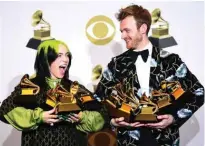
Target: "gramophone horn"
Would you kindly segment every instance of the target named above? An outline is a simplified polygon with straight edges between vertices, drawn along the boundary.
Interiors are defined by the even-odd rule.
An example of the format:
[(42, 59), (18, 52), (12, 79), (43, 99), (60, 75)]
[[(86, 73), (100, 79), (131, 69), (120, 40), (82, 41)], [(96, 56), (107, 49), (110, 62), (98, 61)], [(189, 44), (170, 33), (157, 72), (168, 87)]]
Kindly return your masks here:
[(153, 24), (157, 22), (160, 17), (161, 13), (160, 9), (159, 8), (157, 8), (154, 10), (153, 11), (151, 15), (152, 17), (152, 22)]
[(43, 14), (41, 10), (37, 10), (32, 16), (32, 26), (37, 26), (35, 25), (39, 24), (42, 19)]
[(164, 22), (167, 24), (169, 23), (161, 17), (161, 10), (158, 8), (156, 8), (152, 13), (151, 17), (152, 15), (152, 24), (154, 24), (159, 21)]
[(99, 79), (102, 73), (102, 66), (101, 65), (97, 65), (93, 68), (92, 73), (92, 80), (96, 80)]

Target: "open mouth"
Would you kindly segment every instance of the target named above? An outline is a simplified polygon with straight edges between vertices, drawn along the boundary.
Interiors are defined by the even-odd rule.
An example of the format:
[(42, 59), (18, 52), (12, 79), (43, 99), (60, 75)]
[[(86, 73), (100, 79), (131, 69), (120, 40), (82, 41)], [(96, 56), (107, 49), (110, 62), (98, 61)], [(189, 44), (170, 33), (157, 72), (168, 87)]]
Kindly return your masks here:
[(66, 69), (66, 67), (64, 66), (59, 66), (60, 69)]
[(66, 71), (67, 67), (67, 65), (61, 65), (59, 66), (60, 74), (63, 75), (64, 75)]
[(64, 69), (64, 71), (67, 67), (67, 65), (60, 65), (59, 67), (60, 69)]

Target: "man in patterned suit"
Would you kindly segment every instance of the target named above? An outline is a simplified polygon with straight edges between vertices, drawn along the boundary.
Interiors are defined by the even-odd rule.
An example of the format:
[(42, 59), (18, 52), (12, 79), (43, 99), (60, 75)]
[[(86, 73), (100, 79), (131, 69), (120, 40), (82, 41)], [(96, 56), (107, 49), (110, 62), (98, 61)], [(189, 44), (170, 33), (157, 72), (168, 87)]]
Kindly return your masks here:
[(160, 88), (161, 81), (165, 80), (168, 81), (178, 81), (185, 91), (191, 91), (194, 95), (188, 100), (183, 100), (186, 102), (180, 103), (179, 108), (171, 108), (164, 114), (157, 115), (158, 123), (139, 123), (141, 122), (128, 123), (124, 121), (124, 117), (112, 118), (110, 122), (112, 126), (118, 127), (117, 134), (119, 146), (129, 145), (136, 146), (175, 146), (179, 146), (179, 127), (189, 119), (199, 107), (203, 105), (204, 99), (204, 89), (195, 76), (190, 71), (178, 55), (160, 49), (152, 45), (148, 38), (148, 34), (151, 23), (151, 16), (149, 12), (141, 6), (135, 5), (131, 5), (122, 9), (121, 9), (116, 18), (120, 21), (121, 38), (125, 41), (128, 50), (120, 55), (113, 58), (104, 72), (95, 92), (100, 98), (105, 99), (109, 98), (112, 92), (112, 87), (121, 82), (124, 87), (128, 83), (133, 85), (134, 95), (136, 98), (140, 98), (144, 92), (149, 97), (152, 90), (159, 90)]

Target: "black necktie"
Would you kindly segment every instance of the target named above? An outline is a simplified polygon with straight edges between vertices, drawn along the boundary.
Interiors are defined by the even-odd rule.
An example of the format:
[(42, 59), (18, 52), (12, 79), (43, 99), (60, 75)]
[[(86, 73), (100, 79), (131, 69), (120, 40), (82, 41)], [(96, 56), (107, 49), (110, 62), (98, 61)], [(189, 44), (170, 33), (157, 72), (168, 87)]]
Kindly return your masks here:
[(137, 58), (140, 54), (144, 62), (146, 62), (148, 58), (149, 52), (147, 48), (146, 50), (140, 51), (138, 52), (134, 51), (132, 52), (132, 56), (136, 61), (137, 59)]

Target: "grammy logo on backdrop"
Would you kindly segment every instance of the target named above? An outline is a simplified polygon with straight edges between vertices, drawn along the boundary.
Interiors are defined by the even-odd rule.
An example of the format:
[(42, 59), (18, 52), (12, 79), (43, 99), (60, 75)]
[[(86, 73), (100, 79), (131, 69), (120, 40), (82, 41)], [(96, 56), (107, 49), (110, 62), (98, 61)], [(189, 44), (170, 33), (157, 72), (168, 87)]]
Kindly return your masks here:
[(34, 28), (34, 36), (28, 41), (30, 42), (28, 42), (26, 47), (31, 48), (37, 50), (37, 49), (41, 42), (45, 41), (46, 40), (55, 39), (50, 36), (51, 32), (50, 28), (50, 24), (43, 19), (43, 12), (41, 10), (37, 10), (32, 16), (32, 25)]
[(170, 35), (169, 34), (169, 23), (162, 18), (161, 16), (161, 12), (159, 8), (155, 9), (152, 13), (152, 34), (149, 38), (153, 45), (159, 48), (164, 48), (172, 46), (177, 45), (177, 43), (174, 38)]

